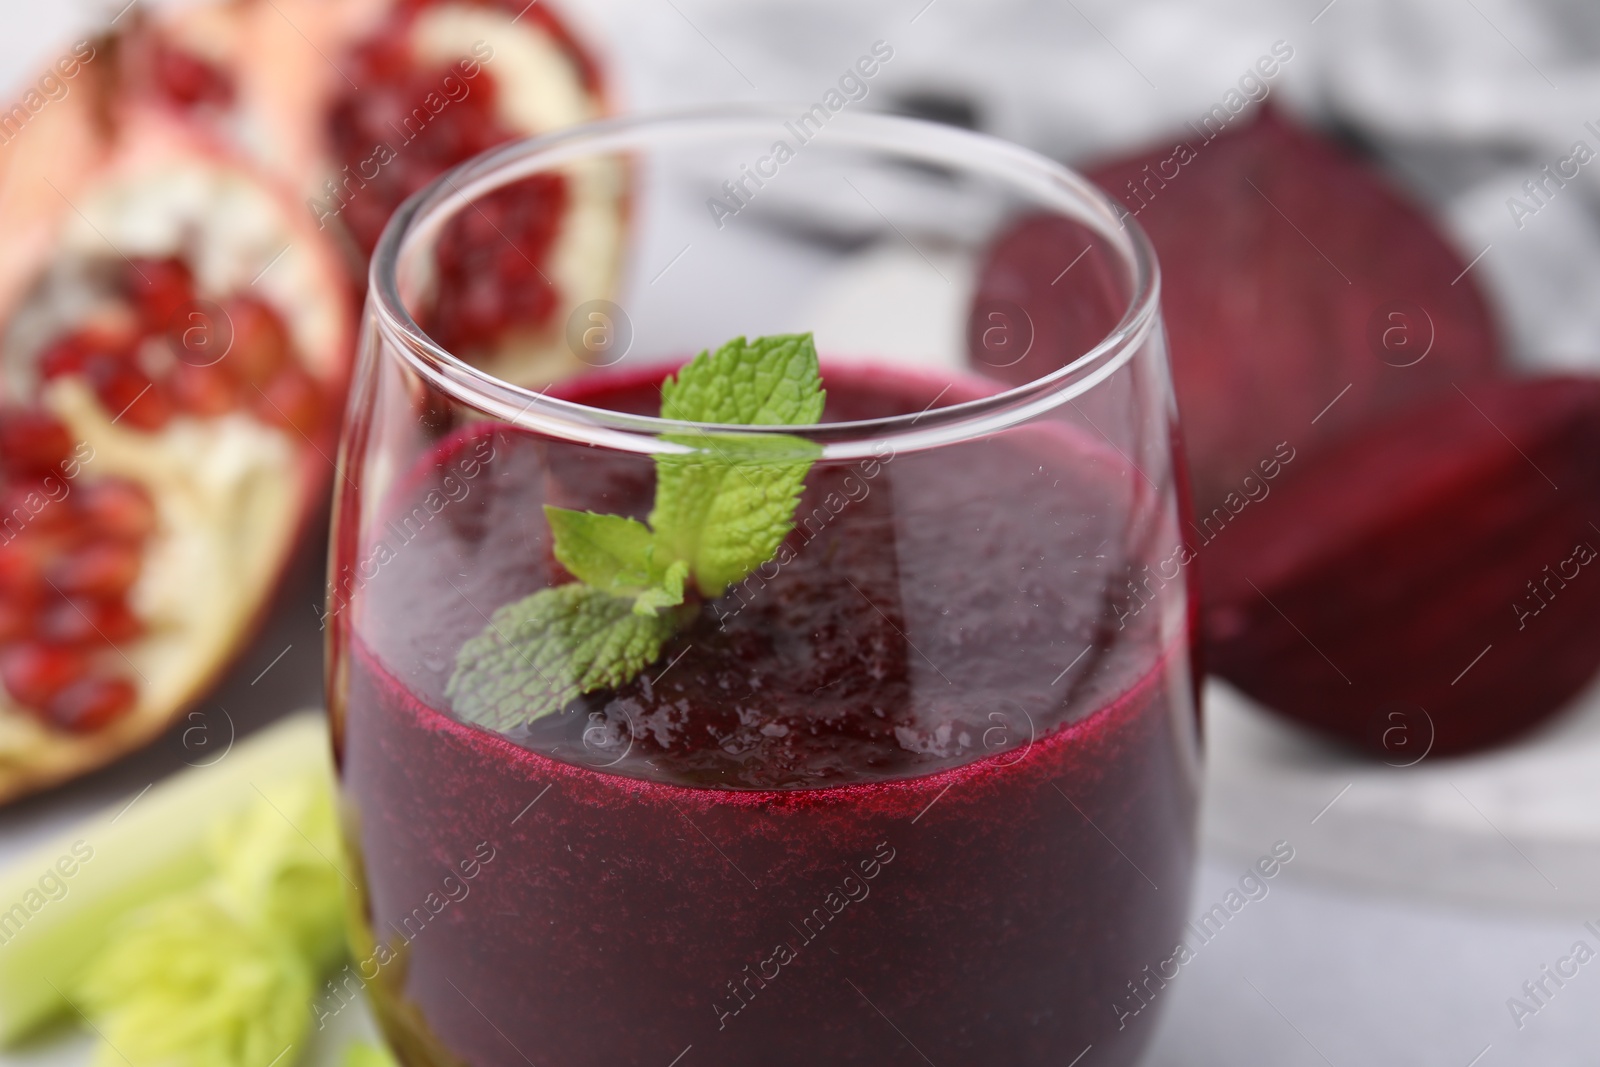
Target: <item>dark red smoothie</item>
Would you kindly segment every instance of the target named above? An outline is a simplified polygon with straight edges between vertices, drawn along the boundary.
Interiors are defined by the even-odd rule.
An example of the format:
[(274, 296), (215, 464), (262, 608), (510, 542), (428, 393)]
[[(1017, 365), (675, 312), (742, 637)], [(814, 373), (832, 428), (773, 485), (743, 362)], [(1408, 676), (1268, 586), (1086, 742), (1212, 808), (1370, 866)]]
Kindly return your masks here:
[[(356, 964), (405, 1063), (581, 1067), (828, 1064), (1049, 1065), (1131, 1064), (1144, 1044), (1153, 1012), (1120, 1022), (1116, 1005), (1145, 966), (1170, 957), (1186, 906), (1196, 792), (1193, 690), (1181, 602), (1127, 610), (1127, 578), (1141, 546), (1160, 540), (1135, 475), (1064, 426), (1025, 429), (975, 442), (813, 467), (791, 537), (777, 560), (702, 610), (638, 679), (503, 736), (455, 720), (443, 692), (458, 649), (500, 605), (569, 579), (552, 557), (542, 504), (645, 517), (654, 494), (651, 463), (485, 424), (449, 436), (376, 507), (385, 523), (354, 558), (335, 560), (350, 602), (336, 616), (333, 700), (350, 837), (364, 874)], [(920, 410), (938, 392), (919, 379), (825, 367), (830, 421)], [(654, 382), (601, 380), (579, 396), (593, 405), (650, 412)]]

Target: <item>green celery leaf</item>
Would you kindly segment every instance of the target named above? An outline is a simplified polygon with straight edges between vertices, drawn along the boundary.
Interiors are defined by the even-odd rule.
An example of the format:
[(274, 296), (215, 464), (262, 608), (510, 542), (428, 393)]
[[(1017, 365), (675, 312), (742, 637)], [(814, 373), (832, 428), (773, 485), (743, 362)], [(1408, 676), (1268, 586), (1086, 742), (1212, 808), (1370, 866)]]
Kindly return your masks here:
[(151, 902), (121, 918), (100, 953), (92, 959), (76, 982), (78, 998), (103, 1040), (95, 1055), (95, 1065), (159, 1064), (165, 1067), (255, 1067), (272, 1062), (293, 1062), (306, 1041), (311, 1016), (307, 1010), (320, 977), (343, 957), (346, 944), (343, 876), (333, 862), (341, 853), (328, 785), (315, 774), (271, 802), (266, 796), (215, 828), (207, 845), (216, 868), (212, 878), (198, 886)]
[(398, 1062), (387, 1048), (372, 1043), (356, 1043), (346, 1048), (342, 1067), (399, 1067)]
[(496, 609), (486, 629), (462, 645), (446, 692), (458, 717), (501, 732), (560, 710), (580, 694), (622, 685), (659, 657), (661, 647), (677, 627), (673, 613), (636, 613), (633, 601), (579, 582), (544, 590)]
[(217, 825), (208, 844), (216, 862), (218, 878), (234, 899), (251, 902), (249, 910), (271, 927), (278, 937), (292, 941), (317, 972), (332, 967), (345, 954), (345, 875), (337, 865), (344, 857), (331, 795), (326, 784), (310, 777), (282, 790), (277, 801), (252, 804), (234, 818)]
[(259, 1067), (303, 1046), (311, 1018), (307, 1008), (316, 989), (317, 974), (289, 937), (241, 908), (231, 895), (212, 885), (155, 901), (125, 919), (78, 987), (78, 1000), (104, 1038), (94, 1057), (95, 1067), (125, 1067), (126, 1063), (187, 1067)]

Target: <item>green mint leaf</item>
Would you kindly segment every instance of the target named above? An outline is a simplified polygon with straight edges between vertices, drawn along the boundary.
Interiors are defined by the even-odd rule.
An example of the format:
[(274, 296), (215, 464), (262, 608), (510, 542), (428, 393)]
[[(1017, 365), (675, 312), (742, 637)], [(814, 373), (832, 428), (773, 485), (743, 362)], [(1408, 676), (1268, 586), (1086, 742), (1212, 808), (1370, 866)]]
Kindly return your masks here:
[(714, 355), (705, 351), (662, 385), (662, 418), (684, 421), (740, 425), (808, 425), (820, 421), (826, 393), (821, 389), (818, 359), (811, 333), (762, 337), (749, 342), (742, 336), (723, 345)]
[(790, 435), (667, 435), (667, 440), (697, 449), (693, 454), (658, 455), (656, 502), (649, 521), (664, 548), (677, 558), (687, 561), (702, 595), (715, 598), (773, 556), (793, 525), (793, 517), (806, 476), (821, 447)]
[(683, 604), (685, 583), (689, 575), (689, 564), (677, 560), (666, 569), (659, 585), (639, 593), (634, 599), (633, 612), (643, 615), (654, 615), (664, 608)]
[[(804, 479), (821, 449), (797, 437), (700, 433), (667, 435), (665, 439), (697, 450), (692, 454), (658, 455), (656, 501), (649, 520), (659, 543), (673, 558), (687, 561), (702, 595), (715, 598), (773, 556), (790, 529)], [(804, 425), (819, 422), (825, 401), (812, 334), (731, 340), (714, 354), (704, 352), (662, 385), (662, 417), (703, 422), (752, 425)]]
[(646, 525), (622, 516), (575, 511), (546, 505), (544, 511), (554, 538), (554, 555), (563, 566), (583, 583), (616, 596), (635, 598), (634, 611), (653, 615), (658, 609), (681, 604), (688, 563), (666, 557), (659, 550), (654, 536)]
[[(545, 507), (555, 556), (579, 582), (542, 591), (497, 609), (486, 628), (462, 646), (445, 692), (459, 718), (500, 732), (559, 711), (580, 694), (623, 685), (656, 659), (684, 616), (670, 609), (682, 604), (691, 574), (701, 595), (715, 598), (773, 556), (791, 529), (805, 479), (821, 448), (797, 436), (700, 431), (663, 437), (689, 451), (658, 455), (656, 496), (648, 526), (626, 517)], [(804, 426), (820, 421), (825, 399), (811, 334), (735, 339), (713, 353), (704, 352), (662, 385), (663, 418), (723, 425)]]
[(637, 613), (630, 598), (618, 597), (580, 582), (547, 589), (497, 608), (483, 632), (464, 643), (445, 691), (456, 714), (464, 720), (501, 732), (559, 711), (580, 694), (623, 685), (656, 659), (678, 623), (673, 614)]

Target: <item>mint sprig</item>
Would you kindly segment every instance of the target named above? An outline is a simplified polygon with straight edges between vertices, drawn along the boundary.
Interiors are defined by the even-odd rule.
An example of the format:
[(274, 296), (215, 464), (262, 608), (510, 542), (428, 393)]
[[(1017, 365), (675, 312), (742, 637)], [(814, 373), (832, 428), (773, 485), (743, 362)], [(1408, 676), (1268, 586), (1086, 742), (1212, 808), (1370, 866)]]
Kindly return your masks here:
[[(626, 517), (545, 506), (556, 559), (579, 581), (542, 591), (496, 609), (484, 630), (463, 644), (445, 691), (460, 718), (501, 732), (560, 710), (581, 694), (624, 684), (660, 657), (661, 648), (694, 613), (685, 603), (686, 588), (713, 599), (772, 558), (791, 529), (805, 479), (821, 448), (797, 436), (700, 431), (662, 435), (687, 451), (656, 455), (657, 492), (647, 525)], [(714, 353), (704, 352), (662, 384), (662, 417), (681, 421), (727, 425), (811, 425), (820, 421), (825, 398), (811, 334), (733, 339)]]

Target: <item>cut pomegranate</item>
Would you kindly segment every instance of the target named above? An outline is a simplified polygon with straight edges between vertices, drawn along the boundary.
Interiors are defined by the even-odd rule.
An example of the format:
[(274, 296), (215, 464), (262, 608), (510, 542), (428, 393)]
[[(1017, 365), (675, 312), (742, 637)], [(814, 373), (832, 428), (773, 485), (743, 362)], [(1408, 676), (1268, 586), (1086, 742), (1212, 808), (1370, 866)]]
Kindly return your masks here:
[[(25, 150), (0, 145), (0, 227), (9, 245), (0, 262), (0, 385), (9, 407), (0, 417), (0, 497), (10, 509), (0, 560), (0, 800), (65, 779), (148, 740), (195, 698), (241, 645), (325, 484), (352, 344), (351, 276), (332, 241), (343, 226), (367, 249), (395, 205), (448, 167), (501, 142), (596, 117), (604, 111), (595, 65), (545, 5), (495, 0), (233, 0), (126, 17), (66, 97), (32, 120)], [(468, 213), (440, 242), (438, 303), (460, 311), (431, 324), (450, 345), (506, 376), (530, 382), (565, 371), (564, 317), (577, 302), (609, 296), (621, 237), (623, 174), (621, 164), (540, 176)], [(268, 166), (302, 194), (284, 196), (262, 170)], [(353, 94), (342, 73), (357, 71), (363, 91)], [(373, 135), (389, 150), (373, 163)]]
[[(502, 143), (600, 117), (607, 110), (598, 65), (547, 3), (506, 0), (232, 0), (226, 4), (195, 5), (129, 21), (109, 66), (114, 84), (226, 139), (305, 192), (319, 229), (348, 232), (359, 252), (369, 255), (390, 216), (405, 199), (455, 165)], [(565, 341), (565, 319), (580, 303), (612, 297), (622, 230), (624, 174), (617, 164), (593, 164), (530, 178), (461, 215), (442, 239), (432, 303), (446, 314), (417, 309), (427, 329), (455, 352), (506, 378), (542, 385), (568, 371), (576, 359)], [(205, 413), (222, 404), (212, 382), (196, 379), (171, 399), (180, 409)], [(353, 275), (358, 285), (366, 279), (364, 261)]]
[(1390, 756), (1390, 712), (1425, 713), (1435, 753), (1465, 752), (1517, 735), (1552, 715), (1600, 668), (1600, 495), (1600, 380), (1556, 378), (1513, 383), (1482, 383), (1387, 420), (1314, 458), (1287, 468), (1268, 496), (1253, 502), (1199, 550), (1206, 580), (1205, 631), (1211, 665), (1222, 675), (1279, 712), (1346, 740)]
[[(270, 596), (299, 532), (322, 499), (352, 345), (351, 295), (338, 254), (295, 198), (167, 113), (113, 93), (95, 101), (70, 97), (36, 118), (29, 137), (59, 150), (0, 148), (0, 232), (19, 234), (20, 253), (0, 261), (0, 374), (9, 404), (0, 417), (0, 612), (0, 801), (79, 774), (150, 740), (198, 697), (242, 646)], [(221, 94), (191, 86), (192, 103), (222, 104)]]
[[(319, 213), (339, 217), (369, 255), (389, 218), (402, 201), (452, 166), (508, 141), (597, 117), (604, 111), (596, 65), (547, 6), (492, 0), (408, 0), (395, 4), (377, 29), (354, 48), (350, 61), (357, 90), (346, 90), (329, 108), (327, 129), (336, 174), (316, 202)], [(475, 211), (463, 212), (445, 229), (437, 249), (436, 314), (423, 314), (426, 328), (446, 347), (500, 373), (526, 381), (552, 375), (551, 361), (567, 362), (562, 314), (583, 301), (609, 295), (620, 215), (620, 179), (603, 166), (588, 171), (538, 174), (483, 199)]]

